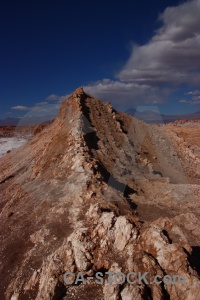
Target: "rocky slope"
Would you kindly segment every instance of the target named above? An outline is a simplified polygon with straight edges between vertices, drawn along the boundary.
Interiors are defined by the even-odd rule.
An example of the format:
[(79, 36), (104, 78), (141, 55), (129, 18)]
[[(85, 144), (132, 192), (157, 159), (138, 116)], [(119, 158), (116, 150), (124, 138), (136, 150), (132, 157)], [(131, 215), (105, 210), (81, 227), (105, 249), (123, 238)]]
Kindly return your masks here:
[[(199, 157), (195, 150), (180, 144), (180, 137), (170, 129), (154, 125), (150, 126), (126, 114), (115, 111), (109, 103), (103, 102), (87, 94), (80, 87), (68, 99), (64, 100), (57, 116), (48, 126), (39, 129), (28, 143), (1, 158), (0, 187), (0, 237), (1, 241), (0, 250), (0, 299), (22, 300), (27, 299), (47, 300), (70, 299), (126, 299), (178, 299), (197, 300), (200, 296), (200, 283), (198, 279), (199, 266), (197, 261), (200, 243), (199, 205), (200, 185)], [(125, 283), (121, 285), (96, 284), (87, 278), (99, 271), (104, 273), (108, 271), (128, 273), (133, 272), (148, 272), (148, 278), (151, 283), (155, 275), (184, 275), (188, 284), (152, 284), (144, 282), (132, 285)], [(68, 271), (76, 273), (82, 272), (86, 280), (86, 285), (65, 285), (64, 273)]]

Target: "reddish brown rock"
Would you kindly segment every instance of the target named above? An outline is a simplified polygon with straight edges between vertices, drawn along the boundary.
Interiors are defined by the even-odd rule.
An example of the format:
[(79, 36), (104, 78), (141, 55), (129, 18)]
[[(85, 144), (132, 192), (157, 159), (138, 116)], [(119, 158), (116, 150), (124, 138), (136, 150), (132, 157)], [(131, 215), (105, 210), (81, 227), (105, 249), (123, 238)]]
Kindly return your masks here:
[[(199, 299), (198, 263), (194, 258), (194, 249), (199, 249), (200, 243), (198, 233), (200, 182), (199, 174), (195, 167), (200, 163), (194, 151), (186, 152), (184, 144), (178, 145), (179, 141), (173, 130), (154, 125), (150, 126), (136, 119), (114, 110), (110, 104), (99, 100), (87, 94), (80, 87), (63, 102), (56, 118), (47, 126), (38, 131), (26, 144), (1, 158), (0, 187), (0, 236), (1, 240), (0, 251), (1, 259), (0, 298), (16, 300), (25, 299), (49, 300), (64, 299), (76, 299), (80, 296), (84, 300), (85, 295), (93, 295), (94, 299), (162, 299), (166, 298), (183, 300)], [(120, 286), (116, 284), (107, 285), (105, 271), (144, 273), (148, 272), (149, 283), (144, 282), (134, 285), (124, 284)], [(163, 277), (167, 275), (185, 275), (187, 284), (176, 285), (163, 283), (159, 285), (151, 283), (156, 275)], [(87, 284), (70, 286), (64, 282), (64, 275), (68, 270), (76, 275), (82, 272)], [(95, 275), (99, 270), (104, 273), (104, 283), (101, 288), (94, 282), (90, 285), (86, 277)]]

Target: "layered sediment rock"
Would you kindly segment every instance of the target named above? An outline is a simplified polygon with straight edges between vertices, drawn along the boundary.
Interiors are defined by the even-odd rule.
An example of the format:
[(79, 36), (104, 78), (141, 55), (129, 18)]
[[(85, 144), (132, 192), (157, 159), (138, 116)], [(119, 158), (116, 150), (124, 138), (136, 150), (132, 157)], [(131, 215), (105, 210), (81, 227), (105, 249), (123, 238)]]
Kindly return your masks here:
[[(1, 198), (0, 233), (1, 276), (0, 283), (1, 299), (21, 300), (26, 299), (90, 299), (152, 299), (198, 299), (199, 295), (198, 265), (192, 252), (199, 247), (199, 201), (200, 189), (198, 173), (184, 156), (182, 148), (178, 148), (178, 143), (164, 128), (148, 125), (136, 119), (114, 110), (110, 104), (99, 100), (87, 94), (80, 87), (68, 99), (64, 100), (57, 116), (49, 125), (37, 131), (28, 143), (1, 158), (0, 189)], [(104, 285), (99, 285), (87, 279), (99, 271), (103, 273), (106, 280), (106, 272), (143, 273), (148, 272), (148, 283), (144, 280), (133, 285), (127, 283), (110, 285), (104, 281)], [(186, 279), (186, 284), (151, 283), (156, 275), (163, 276), (184, 275)], [(67, 285), (64, 280), (64, 272), (82, 273), (86, 281), (86, 285)]]

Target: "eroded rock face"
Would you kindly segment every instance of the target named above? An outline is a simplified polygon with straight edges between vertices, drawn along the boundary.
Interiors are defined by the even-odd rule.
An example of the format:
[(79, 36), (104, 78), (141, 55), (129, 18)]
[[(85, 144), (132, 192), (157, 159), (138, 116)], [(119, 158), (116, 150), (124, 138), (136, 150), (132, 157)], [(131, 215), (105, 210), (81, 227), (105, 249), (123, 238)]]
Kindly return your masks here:
[[(88, 298), (112, 300), (147, 299), (198, 299), (200, 287), (195, 261), (192, 257), (194, 247), (198, 247), (199, 240), (198, 201), (200, 195), (197, 174), (193, 177), (187, 171), (188, 161), (179, 160), (176, 150), (177, 145), (169, 142), (166, 131), (162, 133), (161, 128), (148, 125), (136, 119), (117, 112), (110, 105), (86, 94), (80, 87), (69, 98), (64, 101), (55, 120), (36, 134), (27, 144), (7, 155), (1, 161), (0, 185), (1, 201), (1, 243), (0, 250), (2, 261), (0, 266), (1, 270), (0, 287), (1, 299), (19, 300), (24, 299), (48, 300)], [(108, 284), (107, 272), (137, 273), (135, 279), (139, 279), (139, 273), (148, 272), (146, 279), (131, 285), (129, 282)], [(156, 284), (153, 279), (157, 274), (162, 278), (167, 275), (183, 275), (186, 280), (186, 284)], [(74, 281), (79, 272), (83, 274), (86, 285), (67, 285), (64, 279), (65, 271), (74, 273)], [(104, 274), (102, 286), (90, 281), (87, 277), (94, 276), (98, 271)], [(188, 187), (193, 194), (190, 204), (187, 197)], [(159, 143), (154, 142), (159, 138)]]

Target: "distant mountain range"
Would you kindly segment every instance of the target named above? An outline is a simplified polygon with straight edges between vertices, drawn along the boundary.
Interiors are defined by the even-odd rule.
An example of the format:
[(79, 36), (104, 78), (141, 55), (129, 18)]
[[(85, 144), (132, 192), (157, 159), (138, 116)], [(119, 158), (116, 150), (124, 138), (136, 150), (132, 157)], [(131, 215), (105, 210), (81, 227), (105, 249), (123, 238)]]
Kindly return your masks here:
[(52, 115), (49, 115), (45, 116), (37, 116), (22, 118), (14, 118), (10, 117), (5, 119), (0, 119), (0, 126), (23, 126), (39, 124), (45, 124), (52, 120), (55, 117)]
[(142, 120), (147, 123), (166, 123), (173, 122), (177, 120), (184, 119), (192, 120), (193, 119), (200, 119), (200, 111), (191, 114), (169, 115), (159, 114), (159, 113), (149, 110), (143, 111), (145, 112), (140, 112), (137, 110), (133, 108), (129, 108), (131, 109), (128, 109), (124, 112), (141, 120)]
[[(140, 112), (134, 108), (130, 108), (125, 111), (124, 112), (141, 120), (142, 120), (147, 123), (166, 123), (173, 122), (180, 119), (189, 119), (187, 120), (196, 119), (200, 119), (200, 111), (190, 114), (172, 115), (168, 115), (160, 114), (156, 112), (149, 110), (143, 111), (145, 112)], [(49, 115), (45, 116), (37, 116), (22, 118), (14, 118), (10, 117), (5, 119), (0, 119), (0, 126), (22, 126), (40, 124), (45, 124), (51, 121), (54, 117), (53, 115)]]

